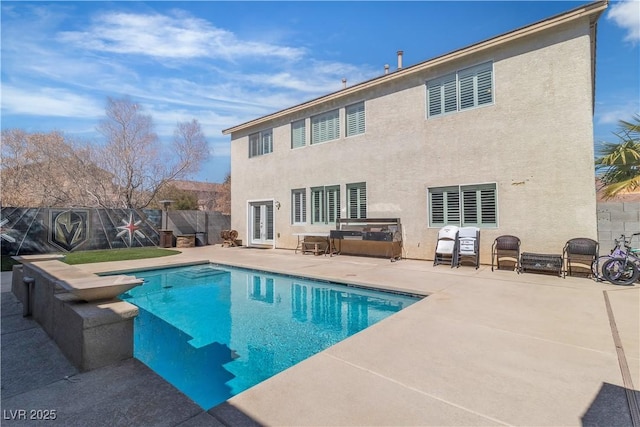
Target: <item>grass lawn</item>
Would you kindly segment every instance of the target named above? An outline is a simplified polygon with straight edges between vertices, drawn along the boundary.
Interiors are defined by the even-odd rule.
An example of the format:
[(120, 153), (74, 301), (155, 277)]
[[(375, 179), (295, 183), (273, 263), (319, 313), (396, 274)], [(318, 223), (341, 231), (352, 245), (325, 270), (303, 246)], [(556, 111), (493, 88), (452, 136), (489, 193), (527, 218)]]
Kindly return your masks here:
[[(102, 262), (130, 260), (161, 257), (174, 255), (180, 253), (180, 251), (174, 250), (164, 249), (153, 247), (144, 247), (140, 248), (115, 249), (107, 250), (100, 250), (73, 252), (66, 254), (63, 262), (70, 264), (81, 264)], [(10, 271), (13, 265), (19, 264), (10, 257), (2, 256), (2, 271)]]
[(10, 256), (2, 256), (1, 259), (0, 271), (12, 271), (13, 264), (14, 265), (20, 264), (18, 262), (13, 260)]
[(74, 252), (66, 254), (64, 261), (68, 264), (81, 264), (114, 261), (130, 260), (161, 257), (175, 255), (181, 253), (181, 251), (164, 249), (152, 247), (145, 247), (141, 248), (136, 248), (101, 250)]

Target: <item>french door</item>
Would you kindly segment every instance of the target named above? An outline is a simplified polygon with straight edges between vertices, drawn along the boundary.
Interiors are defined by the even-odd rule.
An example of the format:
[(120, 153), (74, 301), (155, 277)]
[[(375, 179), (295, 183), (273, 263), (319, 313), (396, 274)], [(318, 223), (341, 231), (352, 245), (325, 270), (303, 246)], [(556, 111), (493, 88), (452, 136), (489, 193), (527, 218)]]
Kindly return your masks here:
[(264, 245), (274, 243), (274, 218), (273, 201), (250, 202), (250, 228), (251, 244)]

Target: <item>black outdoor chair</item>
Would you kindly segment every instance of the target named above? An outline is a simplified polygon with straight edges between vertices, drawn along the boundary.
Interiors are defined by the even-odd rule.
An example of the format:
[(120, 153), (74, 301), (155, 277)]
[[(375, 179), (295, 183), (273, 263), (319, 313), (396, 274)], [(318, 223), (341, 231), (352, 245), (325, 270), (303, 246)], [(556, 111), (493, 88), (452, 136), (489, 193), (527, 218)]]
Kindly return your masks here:
[(576, 238), (568, 240), (563, 250), (563, 257), (565, 265), (564, 276), (568, 273), (571, 277), (575, 272), (583, 276), (591, 274), (591, 267), (599, 255), (599, 245), (597, 241), (589, 238)]
[(492, 246), (492, 271), (494, 271), (494, 264), (499, 269), (506, 269), (505, 260), (507, 260), (511, 270), (511, 265), (519, 274), (520, 246), (521, 243), (518, 237), (510, 235), (503, 235), (496, 238)]

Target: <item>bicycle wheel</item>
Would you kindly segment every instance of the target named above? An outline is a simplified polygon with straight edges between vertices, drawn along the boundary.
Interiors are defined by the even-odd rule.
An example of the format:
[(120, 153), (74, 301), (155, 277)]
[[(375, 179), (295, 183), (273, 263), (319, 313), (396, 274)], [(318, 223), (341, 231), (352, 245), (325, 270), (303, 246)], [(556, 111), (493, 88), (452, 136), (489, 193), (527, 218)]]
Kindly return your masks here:
[(594, 260), (591, 266), (592, 278), (597, 281), (606, 281), (602, 273), (602, 268), (605, 262), (612, 259), (611, 255), (604, 255), (599, 257)]
[(634, 263), (623, 258), (612, 258), (604, 263), (602, 267), (602, 273), (605, 279), (610, 282), (617, 285), (631, 285), (637, 280), (640, 275), (640, 272), (634, 264)]

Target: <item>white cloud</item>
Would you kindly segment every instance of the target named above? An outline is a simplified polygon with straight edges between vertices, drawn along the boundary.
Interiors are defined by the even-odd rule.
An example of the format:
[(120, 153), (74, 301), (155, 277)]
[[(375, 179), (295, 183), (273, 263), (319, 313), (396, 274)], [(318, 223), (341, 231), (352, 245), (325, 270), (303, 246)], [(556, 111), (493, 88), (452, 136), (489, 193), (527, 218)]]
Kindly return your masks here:
[(640, 114), (636, 104), (635, 108), (632, 106), (622, 107), (624, 106), (616, 106), (603, 112), (597, 114), (596, 120), (598, 124), (603, 125), (617, 125), (620, 120), (630, 120), (634, 114)]
[(214, 157), (222, 157), (224, 158), (229, 157), (231, 152), (230, 147), (230, 142), (228, 137), (224, 137), (224, 141), (214, 142), (209, 144), (210, 148), (211, 148), (210, 155)]
[(43, 87), (26, 89), (3, 84), (2, 91), (2, 108), (3, 114), (21, 114), (33, 116), (43, 116), (89, 118), (97, 117), (104, 114), (104, 111), (97, 105), (95, 100), (91, 98), (82, 96), (64, 89)]
[(293, 60), (300, 58), (305, 53), (303, 49), (260, 42), (239, 40), (233, 33), (213, 26), (208, 21), (188, 16), (182, 12), (177, 12), (172, 16), (156, 14), (151, 15), (116, 12), (102, 14), (93, 19), (92, 26), (84, 31), (68, 31), (59, 33), (58, 37), (60, 41), (73, 44), (88, 50), (126, 54), (144, 55), (161, 58), (193, 58), (202, 57), (232, 60), (237, 57), (275, 57)]
[(624, 40), (629, 42), (636, 43), (640, 41), (640, 1), (636, 0), (627, 0), (613, 3), (608, 13), (607, 18), (626, 31), (627, 33)]
[(277, 72), (258, 74), (248, 74), (244, 73), (234, 78), (241, 79), (260, 87), (266, 86), (271, 88), (286, 89), (296, 91), (307, 96), (317, 96), (342, 89), (342, 78), (347, 78), (347, 84), (353, 84), (361, 82), (375, 76), (376, 71), (371, 69), (367, 70), (353, 65), (336, 62), (315, 61), (311, 60), (309, 66), (303, 67), (293, 67)]
[(228, 124), (229, 118), (217, 113), (212, 109), (181, 109), (176, 107), (176, 105), (169, 105), (162, 109), (155, 105), (149, 106), (145, 105), (143, 114), (150, 115), (153, 119), (155, 129), (157, 134), (162, 138), (171, 139), (174, 131), (178, 122), (190, 121), (194, 119), (198, 120), (204, 133), (208, 140), (221, 136), (221, 130)]
[[(341, 78), (347, 77), (349, 86), (367, 79), (383, 71), (340, 62), (314, 59), (305, 49), (250, 39), (242, 40), (234, 33), (215, 27), (211, 22), (190, 16), (185, 12), (174, 11), (166, 14), (105, 13), (87, 21), (80, 31), (56, 32), (59, 25), (39, 25), (27, 16), (2, 29), (12, 43), (3, 43), (3, 84), (2, 113), (31, 116), (52, 116), (55, 126), (77, 124), (80, 118), (97, 123), (103, 118), (106, 96), (118, 98), (126, 95), (145, 106), (145, 113), (153, 117), (156, 132), (165, 141), (170, 141), (177, 122), (198, 119), (208, 139), (215, 142), (214, 155), (224, 157), (229, 149), (215, 139), (222, 138), (221, 130), (343, 88)], [(23, 36), (21, 22), (29, 22), (29, 37)]]

